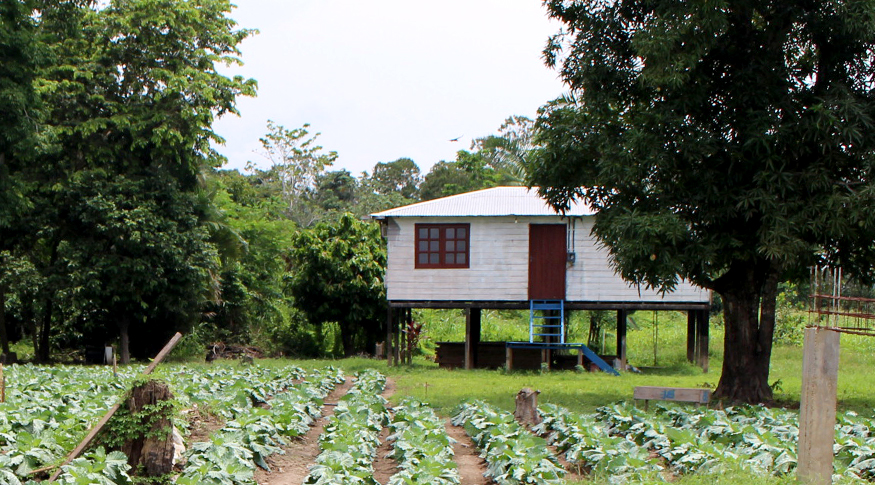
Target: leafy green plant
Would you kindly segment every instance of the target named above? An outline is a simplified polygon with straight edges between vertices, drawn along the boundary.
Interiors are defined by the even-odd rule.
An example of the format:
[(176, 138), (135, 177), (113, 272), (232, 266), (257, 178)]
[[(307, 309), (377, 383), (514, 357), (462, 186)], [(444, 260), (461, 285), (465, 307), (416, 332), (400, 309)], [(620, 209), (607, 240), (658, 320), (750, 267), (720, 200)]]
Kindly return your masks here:
[(365, 370), (357, 374), (355, 384), (337, 405), (334, 415), (329, 419), (319, 439), (321, 451), (304, 483), (308, 484), (331, 485), (356, 484), (378, 485), (373, 476), (373, 461), (379, 442), (379, 435), (389, 418), (385, 399), (379, 395), (385, 385), (385, 376), (373, 370)]
[(443, 422), (428, 405), (413, 399), (406, 399), (399, 406), (394, 407), (394, 417), (390, 426), (394, 433), (387, 439), (394, 440), (393, 455), (401, 470), (389, 479), (388, 485), (460, 485), (460, 476), (454, 460), (453, 441), (447, 434)]
[(565, 472), (548, 449), (546, 441), (542, 438), (532, 434), (517, 423), (510, 413), (500, 411), (481, 401), (471, 401), (458, 407), (452, 419), (454, 425), (463, 426), (481, 451), (481, 456), (487, 461), (487, 475), (500, 485), (513, 485), (522, 483), (543, 484), (561, 484)]

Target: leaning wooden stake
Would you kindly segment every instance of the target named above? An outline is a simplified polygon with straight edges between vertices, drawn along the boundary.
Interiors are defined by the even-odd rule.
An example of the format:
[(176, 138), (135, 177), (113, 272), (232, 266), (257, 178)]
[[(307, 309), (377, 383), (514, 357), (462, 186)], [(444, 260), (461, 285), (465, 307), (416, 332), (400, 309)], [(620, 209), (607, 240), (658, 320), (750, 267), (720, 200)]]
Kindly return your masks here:
[[(50, 478), (48, 482), (54, 482), (62, 472), (62, 467), (70, 463), (82, 453), (112, 417), (117, 412), (123, 402), (121, 400), (113, 405), (101, 419), (89, 432), (79, 445), (70, 453), (62, 464), (57, 465), (57, 469)], [(182, 334), (177, 332), (142, 373), (144, 375), (150, 374), (156, 367), (172, 350), (181, 338)], [(56, 467), (54, 465), (50, 467), (34, 471), (33, 473), (49, 470)]]

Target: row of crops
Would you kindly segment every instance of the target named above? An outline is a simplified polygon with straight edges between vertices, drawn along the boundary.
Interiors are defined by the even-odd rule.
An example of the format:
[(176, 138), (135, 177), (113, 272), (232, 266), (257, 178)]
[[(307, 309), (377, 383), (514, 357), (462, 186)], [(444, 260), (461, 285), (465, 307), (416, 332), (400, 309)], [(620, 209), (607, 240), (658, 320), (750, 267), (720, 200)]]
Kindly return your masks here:
[[(736, 406), (723, 410), (667, 406), (658, 406), (654, 413), (646, 413), (626, 403), (601, 408), (593, 415), (578, 415), (560, 407), (551, 405), (541, 406), (543, 422), (531, 430), (546, 437), (566, 458), (568, 462), (589, 473), (614, 483), (644, 480), (669, 479), (673, 476), (696, 473), (722, 473), (732, 469), (747, 469), (756, 474), (786, 475), (795, 471), (797, 465), (798, 413), (782, 409), (771, 409), (759, 406)], [(875, 480), (875, 421), (850, 413), (838, 416), (834, 450), (834, 474), (847, 480)]]
[[(320, 412), (323, 398), (344, 378), (342, 371), (330, 367), (308, 373), (299, 368), (267, 369), (252, 366), (241, 368), (217, 367), (204, 370), (178, 367), (159, 376), (171, 386), (182, 409), (200, 409), (219, 416), (225, 424), (205, 442), (194, 444), (186, 453), (186, 467), (176, 481), (183, 484), (252, 484), (255, 466), (269, 467), (265, 459), (272, 454), (282, 452), (289, 439), (304, 434)], [(16, 485), (39, 483), (30, 479), (35, 470), (61, 462), (68, 451), (75, 447), (88, 430), (129, 387), (141, 370), (138, 366), (123, 369), (116, 378), (101, 368), (65, 367), (40, 367), (27, 365), (8, 368), (7, 403), (0, 403), (0, 485)], [(126, 456), (119, 452), (107, 452), (98, 447), (64, 467), (58, 482), (64, 484), (131, 484)]]
[[(758, 474), (788, 475), (795, 471), (797, 463), (798, 413), (745, 405), (721, 410), (657, 405), (650, 414), (624, 403), (603, 407), (593, 414), (581, 415), (550, 404), (541, 406), (542, 423), (528, 430), (518, 425), (511, 414), (483, 402), (474, 401), (460, 404), (451, 420), (470, 435), (487, 464), (486, 475), (499, 485), (563, 483), (565, 472), (556, 457), (560, 453), (567, 465), (601, 480), (618, 483), (661, 480), (692, 473), (716, 473), (744, 467)], [(341, 371), (331, 367), (309, 372), (299, 368), (221, 367), (207, 368), (175, 367), (158, 376), (169, 383), (182, 410), (196, 414), (198, 410), (218, 416), (223, 424), (207, 441), (192, 444), (186, 452), (184, 468), (175, 479), (179, 485), (253, 485), (256, 466), (269, 470), (268, 456), (279, 453), (308, 430), (321, 413), (325, 396), (346, 379)], [(338, 403), (319, 440), (320, 452), (304, 484), (376, 484), (373, 466), (383, 429), (390, 428), (391, 456), (399, 468), (388, 485), (425, 484), (458, 485), (460, 481), (453, 454), (453, 442), (447, 435), (444, 422), (427, 404), (408, 398), (392, 409), (382, 397), (386, 377), (372, 370), (356, 374), (354, 386)], [(32, 485), (33, 471), (62, 461), (92, 425), (130, 386), (141, 369), (135, 366), (123, 369), (117, 378), (101, 368), (14, 366), (8, 370), (7, 403), (0, 403), (0, 485)], [(837, 417), (834, 472), (848, 480), (875, 480), (875, 420), (847, 413)], [(63, 468), (59, 484), (131, 484), (126, 455), (95, 448)]]
[(363, 371), (357, 375), (356, 383), (339, 402), (333, 415), (328, 420), (319, 441), (321, 451), (304, 483), (308, 484), (329, 485), (358, 484), (377, 485), (373, 465), (380, 442), (380, 434), (387, 425), (393, 432), (387, 439), (393, 442), (393, 456), (400, 470), (388, 479), (388, 485), (460, 485), (460, 477), (453, 458), (453, 443), (447, 434), (443, 422), (429, 406), (408, 398), (390, 412), (382, 395), (386, 381), (386, 377), (376, 371)]

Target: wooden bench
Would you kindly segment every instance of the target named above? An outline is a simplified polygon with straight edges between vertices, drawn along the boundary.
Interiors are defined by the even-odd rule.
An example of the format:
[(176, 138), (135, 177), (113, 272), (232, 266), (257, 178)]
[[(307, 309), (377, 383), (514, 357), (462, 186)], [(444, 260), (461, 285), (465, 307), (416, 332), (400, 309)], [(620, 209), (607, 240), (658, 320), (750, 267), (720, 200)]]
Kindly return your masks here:
[(707, 404), (710, 400), (710, 390), (697, 388), (684, 388), (649, 386), (640, 386), (634, 388), (633, 395), (633, 400), (644, 400), (645, 404), (645, 412), (648, 408), (648, 404), (650, 400), (656, 400), (680, 402), (688, 402), (700, 404)]

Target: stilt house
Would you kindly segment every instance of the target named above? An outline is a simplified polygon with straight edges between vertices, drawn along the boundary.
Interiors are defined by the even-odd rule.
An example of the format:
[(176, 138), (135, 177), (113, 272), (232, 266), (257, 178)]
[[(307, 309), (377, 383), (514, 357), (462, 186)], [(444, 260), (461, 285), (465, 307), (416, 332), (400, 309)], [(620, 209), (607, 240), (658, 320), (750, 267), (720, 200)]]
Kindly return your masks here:
[[(552, 353), (577, 352), (580, 363), (595, 363), (608, 372), (627, 367), (625, 346), (627, 314), (632, 310), (678, 310), (688, 312), (688, 358), (707, 367), (709, 292), (682, 281), (673, 292), (665, 294), (631, 285), (618, 276), (609, 264), (608, 253), (591, 234), (594, 212), (584, 204), (576, 203), (564, 214), (559, 214), (537, 195), (537, 190), (524, 187), (497, 187), (414, 204), (372, 214), (380, 223), (388, 248), (388, 262), (385, 280), (389, 309), (387, 332), (388, 359), (397, 363), (400, 327), (409, 320), (411, 308), (454, 308), (466, 310), (466, 343), (458, 344), (455, 361), (451, 351), (437, 352), (440, 365), (472, 367), (495, 367), (497, 362), (516, 367), (549, 365)], [(617, 313), (617, 355), (599, 358), (582, 344), (566, 341), (565, 321), (572, 310), (611, 310)], [(520, 309), (529, 311), (529, 342), (484, 343), (480, 341), (480, 317), (482, 309)]]

